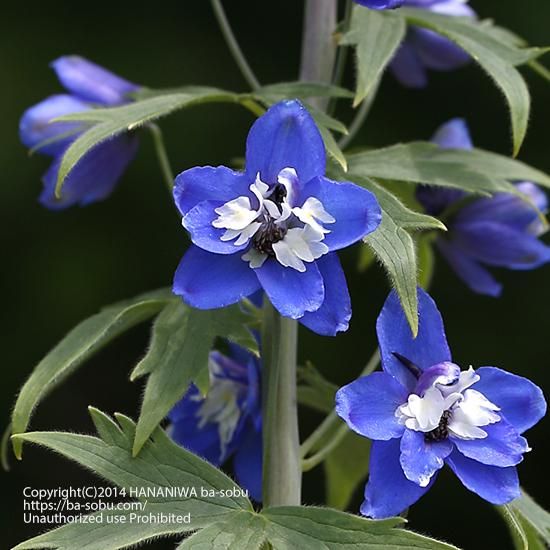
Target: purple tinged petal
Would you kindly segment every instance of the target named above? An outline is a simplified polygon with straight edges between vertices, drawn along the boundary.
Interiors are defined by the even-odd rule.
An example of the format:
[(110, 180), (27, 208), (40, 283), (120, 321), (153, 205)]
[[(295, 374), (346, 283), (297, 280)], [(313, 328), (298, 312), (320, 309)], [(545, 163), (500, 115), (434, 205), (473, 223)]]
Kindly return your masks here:
[(398, 515), (424, 495), (435, 481), (435, 474), (427, 487), (421, 487), (417, 484), (410, 481), (405, 477), (399, 460), (400, 454), (400, 439), (393, 439), (389, 441), (374, 441), (371, 446), (370, 457), (370, 473), (368, 482), (365, 488), (365, 499), (361, 506), (361, 514), (376, 519), (382, 519)]
[(249, 426), (249, 427), (235, 454), (233, 464), (236, 478), (240, 486), (248, 490), (252, 498), (258, 502), (262, 502), (262, 458), (263, 454), (262, 445), (262, 433)]
[(431, 140), (434, 143), (445, 149), (462, 149), (469, 150), (473, 149), (473, 144), (468, 125), (465, 119), (459, 118), (454, 118), (449, 121), (438, 128)]
[(375, 230), (379, 226), (382, 216), (380, 207), (376, 198), (371, 192), (355, 184), (348, 182), (335, 182), (323, 177), (317, 177), (309, 182), (301, 192), (301, 202), (303, 203), (310, 197), (314, 197), (320, 200), (326, 210), (336, 221), (332, 223), (327, 223), (323, 226), (331, 232), (326, 234), (323, 243), (327, 245), (331, 251), (339, 250), (353, 244)]
[(445, 15), (463, 17), (475, 17), (476, 14), (472, 8), (463, 0), (446, 0), (440, 1), (432, 1), (430, 6), (428, 9), (433, 12)]
[(448, 457), (453, 449), (453, 445), (449, 440), (445, 440), (438, 442), (426, 442), (424, 433), (406, 429), (401, 440), (400, 449), (400, 463), (406, 478), (414, 483), (423, 487), (427, 487), (433, 477), (444, 465), (444, 459)]
[(457, 381), (459, 378), (461, 370), (459, 366), (450, 362), (443, 362), (425, 369), (418, 380), (414, 393), (420, 396), (423, 396), (424, 392), (435, 384), (436, 382), (445, 385), (451, 384)]
[(550, 248), (540, 241), (533, 235), (524, 233), (500, 223), (485, 221), (478, 222), (466, 222), (453, 224), (454, 242), (462, 251), (477, 260), (489, 265), (505, 267), (517, 270), (527, 270), (539, 267), (550, 261)]
[(419, 314), (419, 327), (418, 336), (414, 338), (398, 297), (394, 290), (390, 293), (378, 318), (376, 327), (381, 354), (382, 366), (384, 370), (396, 378), (406, 387), (412, 391), (416, 384), (416, 379), (393, 353), (398, 353), (423, 370), (442, 362), (451, 361), (451, 355), (447, 342), (441, 315), (433, 299), (423, 290), (418, 288)]
[[(19, 126), (19, 133), (22, 143), (29, 148), (35, 147), (46, 140), (50, 140), (58, 136), (62, 139), (47, 144), (39, 149), (40, 153), (52, 156), (60, 154), (77, 135), (76, 130), (81, 126), (77, 123), (56, 122), (51, 124), (52, 120), (63, 115), (85, 111), (90, 109), (89, 105), (72, 96), (65, 94), (60, 94), (51, 96), (26, 110), (21, 118)], [(64, 138), (60, 137), (67, 134)]]
[(402, 6), (406, 0), (355, 0), (355, 2), (361, 5), (371, 9), (378, 10), (393, 9)]
[(176, 205), (183, 216), (204, 200), (215, 200), (225, 203), (238, 197), (251, 195), (249, 187), (253, 180), (249, 180), (243, 173), (237, 172), (223, 166), (216, 167), (207, 166), (191, 168), (181, 173), (176, 177), (173, 194)]
[(495, 505), (502, 505), (507, 503), (520, 496), (519, 480), (516, 467), (513, 466), (504, 468), (482, 464), (466, 457), (456, 450), (445, 460), (466, 488)]
[(80, 56), (72, 55), (58, 58), (51, 65), (62, 85), (70, 92), (84, 100), (108, 106), (120, 105), (127, 102), (127, 94), (136, 91), (139, 87), (102, 67)]
[(471, 59), (468, 53), (448, 39), (431, 30), (415, 27), (409, 31), (410, 40), (424, 66), (428, 68), (440, 71), (447, 71), (456, 69), (468, 63)]
[(222, 255), (210, 253), (192, 245), (181, 260), (174, 277), (173, 292), (177, 295), (181, 296), (186, 303), (199, 309), (213, 309), (227, 306), (236, 303), (241, 299), (257, 291), (260, 285), (253, 270), (249, 268), (248, 264), (240, 258), (241, 254), (229, 255)]
[(347, 424), (356, 433), (374, 440), (388, 440), (401, 437), (405, 427), (399, 423), (395, 413), (398, 407), (407, 402), (408, 392), (395, 378), (385, 372), (376, 372), (368, 376), (362, 377), (339, 389), (336, 395), (336, 412)]
[(277, 103), (255, 122), (250, 131), (247, 139), (246, 160), (246, 173), (253, 182), (258, 172), (265, 183), (272, 184), (276, 183), (278, 174), (285, 168), (294, 168), (302, 185), (306, 183), (315, 177), (324, 175), (326, 167), (326, 154), (323, 140), (317, 127), (312, 117), (302, 104), (296, 100), (290, 100)]
[(523, 454), (530, 450), (528, 445), (526, 439), (519, 435), (516, 429), (503, 418), (498, 422), (481, 428), (487, 433), (487, 437), (482, 439), (466, 440), (450, 436), (457, 449), (466, 457), (487, 465), (502, 467), (514, 466), (520, 463), (523, 459)]
[(502, 285), (498, 283), (488, 271), (475, 260), (458, 248), (452, 242), (439, 238), (436, 246), (460, 279), (472, 290), (478, 293), (496, 297), (500, 296), (502, 291)]
[(399, 83), (406, 87), (416, 89), (421, 89), (426, 87), (428, 82), (426, 70), (414, 47), (407, 37), (397, 51), (390, 65), (390, 70)]
[(235, 239), (231, 241), (222, 241), (221, 238), (227, 230), (213, 227), (212, 222), (219, 217), (215, 212), (216, 208), (223, 206), (224, 202), (211, 200), (207, 200), (198, 204), (185, 215), (182, 221), (184, 228), (188, 230), (193, 243), (204, 250), (219, 254), (233, 254), (242, 250), (247, 247), (248, 243), (238, 246), (235, 245)]
[(325, 296), (321, 307), (314, 312), (307, 312), (300, 318), (300, 322), (314, 332), (326, 336), (334, 336), (339, 332), (347, 331), (352, 313), (351, 308), (351, 301), (344, 272), (339, 259), (336, 253), (330, 253), (321, 257), (316, 262), (324, 282)]
[(44, 189), (40, 196), (40, 202), (49, 209), (62, 209), (77, 204), (82, 206), (105, 199), (112, 191), (125, 170), (137, 153), (138, 143), (137, 136), (130, 134), (125, 134), (111, 140), (101, 143), (88, 152), (69, 173), (64, 182), (61, 199), (57, 199), (54, 193), (62, 155), (57, 157), (43, 177)]
[(255, 270), (259, 281), (273, 305), (283, 316), (298, 319), (302, 317), (306, 311), (317, 311), (323, 303), (325, 295), (324, 285), (322, 276), (315, 262), (306, 264), (306, 272), (299, 272), (292, 268), (283, 266), (274, 259), (269, 258), (260, 268)]
[(481, 377), (473, 388), (487, 397), (491, 402), (500, 407), (502, 416), (520, 433), (522, 433), (536, 424), (546, 414), (547, 406), (542, 390), (528, 379), (513, 374), (494, 367), (481, 367), (475, 371)]

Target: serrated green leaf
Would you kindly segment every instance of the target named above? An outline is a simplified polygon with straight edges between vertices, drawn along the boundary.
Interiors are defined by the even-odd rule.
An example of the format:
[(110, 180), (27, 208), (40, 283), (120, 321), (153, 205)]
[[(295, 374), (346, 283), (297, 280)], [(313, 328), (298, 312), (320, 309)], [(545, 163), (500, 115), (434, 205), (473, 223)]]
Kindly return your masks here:
[(489, 22), (478, 22), (475, 18), (461, 17), (451, 17), (434, 13), (427, 10), (408, 8), (402, 10), (409, 23), (429, 29), (448, 38), (469, 53), (472, 57), (491, 77), (503, 93), (509, 106), (512, 125), (514, 155), (518, 154), (526, 134), (529, 119), (530, 107), (530, 96), (526, 83), (515, 67), (532, 60), (544, 53), (545, 49), (533, 48), (521, 48), (497, 38), (494, 34), (488, 31)]
[(137, 129), (145, 124), (168, 114), (176, 110), (204, 103), (219, 102), (237, 102), (240, 97), (236, 94), (216, 89), (200, 88), (192, 92), (164, 93), (126, 105), (111, 108), (95, 109), (63, 116), (55, 120), (63, 121), (94, 122), (95, 124), (74, 141), (66, 150), (61, 161), (56, 184), (55, 195), (60, 198), (64, 181), (69, 173), (83, 156), (91, 149), (103, 141), (110, 139), (119, 134)]
[[(19, 434), (27, 429), (33, 410), (51, 391), (57, 387), (83, 363), (115, 338), (132, 327), (154, 316), (167, 304), (175, 298), (169, 289), (160, 289), (108, 307), (82, 322), (67, 334), (63, 340), (49, 352), (35, 368), (19, 394), (12, 415), (12, 433)], [(21, 440), (15, 440), (14, 451), (17, 457), (21, 459), (22, 449)]]
[(350, 179), (355, 174), (379, 179), (432, 185), (462, 189), (468, 192), (483, 195), (505, 192), (518, 194), (517, 190), (509, 181), (522, 180), (532, 181), (550, 188), (550, 176), (519, 161), (493, 153), (478, 149), (471, 150), (445, 149), (428, 142), (413, 142), (359, 153), (348, 156), (349, 172)]
[(327, 97), (348, 98), (353, 97), (353, 93), (345, 88), (325, 83), (294, 81), (296, 82), (285, 82), (268, 85), (262, 87), (251, 94), (255, 99), (271, 103), (286, 99), (295, 99), (293, 98), (306, 99), (312, 97)]
[(397, 292), (414, 336), (418, 333), (418, 302), (417, 298), (418, 272), (417, 254), (414, 240), (410, 231), (426, 229), (446, 230), (445, 226), (440, 220), (412, 210), (407, 207), (392, 193), (380, 185), (367, 178), (357, 176), (350, 173), (350, 180), (370, 190), (375, 194), (382, 209), (382, 220), (378, 229), (364, 238), (364, 242), (370, 247), (386, 269), (393, 286)]
[(404, 38), (406, 31), (406, 22), (399, 12), (367, 10), (360, 6), (355, 6), (352, 17), (350, 29), (343, 37), (340, 45), (354, 45), (355, 49), (357, 72), (356, 90), (354, 103), (355, 107), (360, 103), (370, 94)]
[(239, 304), (222, 309), (210, 310), (200, 310), (189, 307), (179, 300), (163, 311), (158, 317), (153, 327), (152, 339), (148, 353), (136, 367), (132, 374), (132, 380), (148, 374), (133, 450), (136, 456), (150, 435), (187, 390), (190, 384), (208, 368), (209, 353), (212, 349), (215, 338), (219, 336), (229, 339), (258, 354), (257, 343), (247, 327), (249, 317), (241, 308)]
[(421, 548), (428, 550), (457, 550), (455, 547), (409, 531), (397, 528), (405, 522), (400, 517), (382, 521), (373, 521), (332, 509), (312, 507), (279, 507), (266, 509), (262, 514), (269, 522), (267, 526), (267, 538), (275, 550), (318, 550), (322, 548), (326, 550), (417, 550)]
[(370, 444), (369, 440), (349, 431), (341, 442), (327, 457), (324, 462), (324, 466), (326, 481), (326, 487), (327, 505), (340, 510), (345, 510), (349, 505), (357, 486), (364, 482), (368, 474), (369, 468)]

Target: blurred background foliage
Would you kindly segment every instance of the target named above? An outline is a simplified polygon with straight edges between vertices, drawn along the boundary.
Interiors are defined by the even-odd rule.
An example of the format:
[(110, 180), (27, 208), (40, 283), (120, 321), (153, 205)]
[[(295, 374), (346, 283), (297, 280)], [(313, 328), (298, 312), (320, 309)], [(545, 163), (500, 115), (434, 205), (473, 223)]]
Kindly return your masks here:
[[(0, 24), (0, 140), (0, 194), (3, 303), (1, 308), (2, 380), (0, 387), (0, 419), (6, 424), (16, 393), (36, 363), (70, 328), (105, 305), (152, 288), (168, 285), (186, 244), (183, 233), (158, 169), (149, 135), (143, 133), (139, 155), (112, 197), (101, 204), (54, 213), (40, 207), (37, 200), (48, 159), (29, 156), (17, 137), (18, 119), (25, 108), (61, 89), (47, 63), (61, 55), (75, 53), (90, 58), (133, 81), (157, 88), (186, 84), (206, 84), (243, 92), (247, 89), (226, 50), (206, 0), (148, 3), (120, 1), (85, 4), (61, 0), (54, 3), (8, 3), (3, 6)], [(432, 291), (445, 317), (448, 336), (456, 361), (465, 366), (493, 365), (528, 376), (544, 388), (550, 388), (547, 311), (550, 300), (549, 270), (498, 273), (506, 288), (500, 301), (471, 294), (444, 265), (438, 262)], [(427, 91), (407, 91), (386, 76), (373, 112), (354, 145), (382, 146), (399, 141), (429, 138), (438, 125), (454, 116), (467, 117), (477, 146), (503, 153), (511, 151), (506, 107), (488, 78), (475, 65), (452, 73), (432, 73)], [(123, 336), (96, 357), (44, 403), (33, 420), (32, 428), (93, 431), (86, 408), (90, 403), (110, 413), (118, 410), (136, 418), (141, 388), (127, 380), (129, 370), (141, 356), (147, 344), (148, 326), (142, 326)], [(376, 265), (364, 274), (357, 273), (358, 248), (343, 255), (355, 309), (351, 331), (333, 340), (302, 331), (300, 359), (310, 359), (330, 379), (342, 385), (355, 377), (375, 347), (374, 321), (388, 290), (383, 273)], [(302, 3), (295, 0), (226, 3), (228, 15), (258, 77), (264, 83), (296, 79), (300, 46)], [(243, 109), (232, 105), (209, 105), (178, 113), (161, 122), (175, 173), (198, 164), (226, 164), (243, 154), (244, 140), (253, 117)], [(409, 513), (412, 528), (468, 548), (510, 548), (506, 529), (492, 507), (465, 490), (451, 475), (443, 474), (433, 490)], [(39, 527), (23, 525), (22, 490), (25, 486), (43, 488), (94, 483), (94, 479), (74, 465), (36, 448), (28, 448), (23, 463), (12, 464), (12, 473), (0, 472), (2, 492), (1, 545), (5, 549), (38, 532)], [(550, 45), (550, 5), (547, 0), (510, 1), (472, 0), (473, 9), (526, 37), (532, 45)], [(532, 73), (527, 76), (535, 100), (530, 131), (520, 158), (550, 173), (548, 126), (550, 118), (550, 86)], [(550, 508), (548, 461), (550, 454), (549, 421), (542, 421), (528, 436), (534, 450), (520, 467), (523, 486), (545, 507)], [(305, 476), (306, 503), (317, 504), (323, 500), (323, 480), (320, 467)], [(318, 417), (307, 413), (303, 428), (304, 434)], [(361, 500), (361, 486), (352, 505), (355, 512)], [(150, 547), (171, 548), (173, 543), (159, 543)], [(343, 108), (340, 114), (348, 121), (351, 113)], [(346, 76), (351, 87), (352, 70)]]

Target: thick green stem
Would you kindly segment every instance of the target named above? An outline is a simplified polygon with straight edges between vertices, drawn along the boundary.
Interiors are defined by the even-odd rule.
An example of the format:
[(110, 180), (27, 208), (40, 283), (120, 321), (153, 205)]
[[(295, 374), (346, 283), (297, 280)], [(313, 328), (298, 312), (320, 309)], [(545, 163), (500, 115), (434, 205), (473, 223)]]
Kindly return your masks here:
[(261, 86), (259, 82), (247, 61), (240, 47), (232, 30), (220, 0), (211, 0), (211, 4), (215, 15), (223, 35), (230, 51), (244, 78), (253, 90), (259, 89)]
[[(333, 36), (337, 20), (337, 0), (306, 0), (305, 7), (300, 75), (300, 80), (314, 82), (330, 82), (332, 78), (336, 48)], [(309, 101), (315, 106), (324, 110), (328, 100), (320, 98), (313, 98)]]
[(301, 464), (297, 409), (296, 384), (297, 340), (297, 321), (281, 316), (266, 298), (264, 306), (264, 323), (262, 339), (263, 378), (263, 501), (265, 506), (299, 505), (301, 501)]

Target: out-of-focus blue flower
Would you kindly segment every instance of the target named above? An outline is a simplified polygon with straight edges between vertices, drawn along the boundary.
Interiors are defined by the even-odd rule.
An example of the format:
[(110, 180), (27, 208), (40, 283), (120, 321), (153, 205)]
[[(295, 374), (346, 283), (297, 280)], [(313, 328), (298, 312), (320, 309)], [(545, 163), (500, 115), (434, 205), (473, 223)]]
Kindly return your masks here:
[[(520, 182), (515, 184), (516, 188), (527, 197), (538, 210), (516, 195), (504, 193), (497, 194), (490, 198), (483, 198), (468, 202), (446, 221), (449, 232), (439, 237), (436, 242), (437, 247), (459, 277), (475, 292), (492, 296), (499, 296), (503, 287), (498, 283), (484, 266), (504, 267), (516, 270), (528, 270), (536, 268), (550, 261), (550, 249), (537, 238), (547, 231), (546, 225), (540, 218), (540, 212), (545, 213), (548, 208), (548, 201), (544, 192), (532, 182)], [(439, 216), (447, 209), (457, 205), (458, 201), (464, 200), (466, 196), (462, 191), (424, 186), (419, 186), (416, 197), (430, 215)], [(443, 148), (472, 149), (472, 143), (466, 122), (461, 119), (454, 119), (441, 127), (432, 140)]]
[(65, 182), (62, 199), (55, 199), (54, 192), (60, 163), (65, 150), (82, 132), (83, 128), (79, 123), (51, 122), (54, 118), (84, 111), (97, 107), (107, 107), (121, 105), (128, 102), (128, 94), (137, 90), (138, 86), (79, 56), (64, 56), (54, 61), (51, 65), (62, 85), (70, 93), (54, 95), (28, 109), (22, 116), (19, 129), (21, 141), (29, 148), (34, 148), (40, 153), (53, 157), (53, 162), (43, 178), (44, 188), (39, 201), (45, 206), (52, 209), (60, 209), (77, 204), (84, 205), (103, 199), (110, 194), (121, 175), (136, 153), (138, 144), (137, 137), (132, 134), (125, 134), (96, 146), (81, 159), (69, 174)]
[(169, 414), (170, 425), (169, 432), (174, 441), (204, 458), (218, 467), (232, 456), (235, 475), (240, 485), (247, 489), (254, 500), (261, 501), (262, 487), (262, 427), (261, 404), (261, 370), (259, 361), (251, 354), (238, 346), (230, 344), (230, 356), (226, 356), (216, 351), (211, 352), (209, 364), (210, 380), (210, 388), (206, 396), (201, 395), (198, 389), (193, 385)]
[[(408, 30), (407, 35), (391, 63), (390, 69), (399, 82), (405, 86), (413, 88), (422, 88), (426, 86), (428, 80), (427, 73), (429, 69), (440, 71), (449, 71), (461, 67), (471, 59), (467, 53), (448, 39), (430, 30), (415, 26), (411, 26)], [(369, 8), (379, 10), (389, 9), (404, 6), (428, 10), (435, 13), (451, 16), (468, 17), (476, 17), (475, 13), (467, 4), (468, 0), (354, 0), (358, 3)]]
[(383, 370), (357, 380), (339, 390), (336, 397), (336, 411), (352, 430), (373, 440), (370, 457), (370, 473), (361, 510), (364, 515), (375, 518), (385, 518), (399, 514), (418, 500), (432, 486), (440, 470), (446, 463), (467, 488), (492, 503), (501, 505), (519, 496), (520, 492), (516, 466), (530, 449), (521, 434), (539, 421), (546, 413), (546, 403), (540, 388), (528, 380), (494, 367), (484, 367), (463, 371), (452, 361), (440, 313), (429, 295), (419, 288), (419, 332), (417, 338), (413, 338), (396, 293), (390, 294), (377, 321), (377, 330)]
[(174, 193), (175, 202), (183, 217), (183, 226), (189, 231), (193, 244), (183, 258), (175, 274), (173, 291), (193, 307), (207, 309), (227, 306), (263, 288), (274, 306), (284, 316), (298, 319), (313, 331), (326, 335), (333, 335), (348, 328), (351, 306), (344, 274), (335, 251), (351, 245), (378, 227), (382, 212), (373, 194), (350, 182), (335, 182), (324, 177), (326, 162), (324, 143), (315, 122), (300, 102), (294, 100), (279, 102), (255, 122), (247, 138), (246, 169), (243, 174), (224, 167), (199, 167), (186, 170), (176, 178)]

